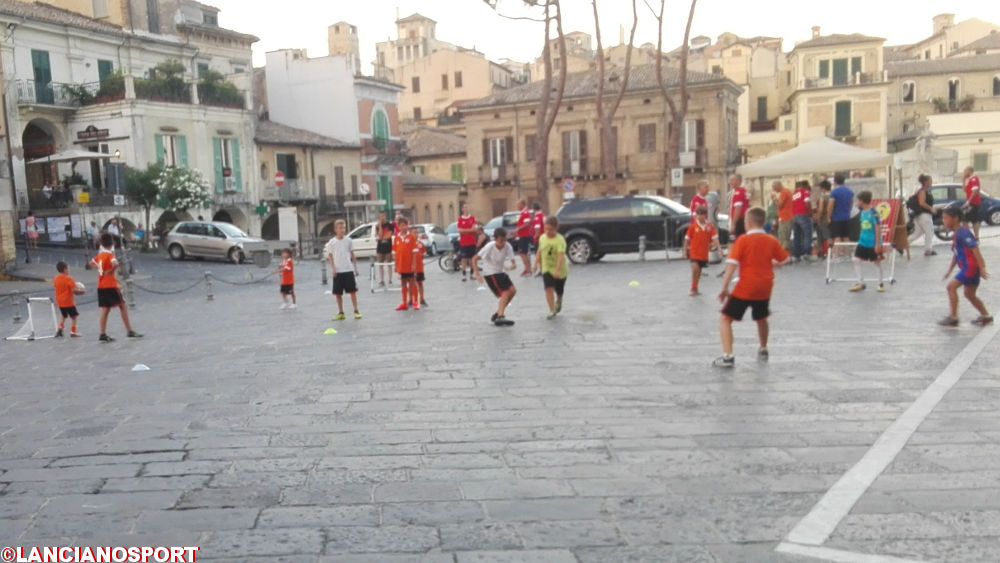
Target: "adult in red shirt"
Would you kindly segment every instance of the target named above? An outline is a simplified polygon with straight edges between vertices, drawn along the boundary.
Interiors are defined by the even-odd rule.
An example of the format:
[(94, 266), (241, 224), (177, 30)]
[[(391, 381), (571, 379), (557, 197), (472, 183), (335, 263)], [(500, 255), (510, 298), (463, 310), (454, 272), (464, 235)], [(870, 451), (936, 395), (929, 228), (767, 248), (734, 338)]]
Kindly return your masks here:
[(517, 208), (519, 215), (516, 225), (516, 230), (515, 251), (520, 255), (524, 268), (521, 274), (522, 277), (531, 275), (531, 266), (529, 256), (533, 235), (532, 213), (525, 199), (520, 199), (517, 203)]
[(739, 236), (746, 233), (745, 220), (745, 215), (749, 205), (749, 201), (745, 187), (741, 186), (742, 180), (741, 174), (734, 174), (729, 177), (728, 182), (731, 191), (730, 198), (729, 225), (729, 231), (734, 239)]
[(462, 277), (462, 281), (465, 282), (471, 267), (471, 259), (476, 253), (477, 224), (476, 219), (469, 211), (469, 207), (467, 203), (463, 203), (461, 207), (461, 214), (457, 221), (457, 229), (459, 233), (459, 256), (461, 260)]
[(533, 237), (533, 252), (537, 250), (537, 247), (540, 236), (544, 233), (545, 227), (545, 216), (542, 210), (541, 204), (538, 201), (532, 204), (533, 213), (532, 217)]
[(692, 198), (690, 208), (692, 219), (694, 219), (699, 207), (703, 206), (708, 210), (708, 202), (705, 196), (706, 196), (709, 190), (709, 182), (705, 180), (700, 180), (697, 185), (696, 192)]
[(980, 180), (974, 172), (974, 168), (970, 166), (964, 169), (963, 178), (966, 201), (963, 206), (965, 222), (970, 225), (976, 238), (979, 238), (981, 195), (980, 184)]
[(796, 262), (801, 261), (803, 256), (809, 257), (812, 253), (812, 239), (813, 225), (811, 199), (811, 186), (807, 180), (796, 181), (796, 188), (792, 196), (792, 203), (794, 238), (794, 248), (793, 252)]

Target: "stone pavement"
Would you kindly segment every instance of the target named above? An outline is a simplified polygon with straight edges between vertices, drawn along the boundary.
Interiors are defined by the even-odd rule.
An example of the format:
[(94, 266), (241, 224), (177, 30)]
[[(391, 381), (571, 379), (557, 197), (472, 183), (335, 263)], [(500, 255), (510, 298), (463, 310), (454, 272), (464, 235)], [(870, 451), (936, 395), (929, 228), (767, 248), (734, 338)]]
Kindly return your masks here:
[[(848, 294), (846, 283), (825, 284), (821, 264), (796, 265), (780, 271), (773, 306), (771, 362), (758, 364), (753, 324), (736, 326), (737, 367), (725, 372), (708, 366), (718, 352), (715, 272), (703, 282), (704, 297), (687, 298), (688, 264), (614, 260), (572, 269), (563, 315), (547, 322), (540, 279), (516, 280), (520, 292), (508, 314), (518, 325), (500, 330), (486, 322), (495, 304), (488, 292), (428, 267), (428, 309), (396, 313), (397, 293), (360, 294), (363, 321), (332, 322), (333, 305), (311, 270), (298, 278), (299, 311), (278, 310), (277, 282), (242, 287), (217, 285), (215, 301), (207, 302), (200, 288), (177, 296), (141, 295), (132, 319), (147, 338), (98, 345), (94, 305), (82, 309), (83, 339), (0, 343), (0, 545), (200, 545), (199, 561), (409, 562), (809, 561), (773, 550), (982, 329), (941, 329), (933, 323), (947, 307), (941, 281), (948, 255), (899, 262), (898, 282), (885, 293)], [(947, 562), (1000, 560), (1000, 445), (998, 348), (993, 340), (838, 526), (824, 546), (848, 552)], [(981, 288), (988, 305), (1000, 310), (1000, 295), (993, 280)], [(986, 260), (1000, 265), (998, 246), (987, 240)], [(119, 319), (111, 318), (111, 334), (123, 336)], [(0, 323), (14, 330), (4, 307)], [(152, 371), (130, 372), (140, 362)]]

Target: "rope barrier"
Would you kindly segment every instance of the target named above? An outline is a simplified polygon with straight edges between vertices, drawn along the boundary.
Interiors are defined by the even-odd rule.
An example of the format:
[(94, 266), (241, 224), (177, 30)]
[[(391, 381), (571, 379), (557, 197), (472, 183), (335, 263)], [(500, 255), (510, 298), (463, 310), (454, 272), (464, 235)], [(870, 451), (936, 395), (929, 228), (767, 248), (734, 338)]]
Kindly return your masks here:
[(140, 284), (133, 281), (135, 287), (140, 290), (151, 294), (162, 295), (176, 295), (190, 290), (196, 287), (202, 283), (201, 278), (193, 283), (183, 288), (175, 290), (159, 290), (145, 287)]

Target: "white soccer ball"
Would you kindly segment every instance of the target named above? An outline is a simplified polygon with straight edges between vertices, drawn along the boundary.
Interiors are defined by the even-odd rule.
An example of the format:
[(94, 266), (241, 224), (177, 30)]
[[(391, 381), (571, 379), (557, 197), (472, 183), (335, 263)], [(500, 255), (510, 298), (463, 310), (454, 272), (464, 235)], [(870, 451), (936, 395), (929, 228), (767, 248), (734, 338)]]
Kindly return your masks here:
[(81, 282), (76, 282), (76, 289), (81, 292), (85, 291), (85, 285)]

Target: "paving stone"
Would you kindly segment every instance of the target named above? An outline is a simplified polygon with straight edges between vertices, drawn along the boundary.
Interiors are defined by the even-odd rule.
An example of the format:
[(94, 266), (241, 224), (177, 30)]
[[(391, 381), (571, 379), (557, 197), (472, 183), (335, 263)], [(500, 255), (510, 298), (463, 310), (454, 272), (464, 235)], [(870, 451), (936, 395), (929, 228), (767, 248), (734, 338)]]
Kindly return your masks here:
[(323, 531), (317, 529), (284, 528), (265, 530), (222, 530), (209, 533), (202, 544), (200, 552), (207, 557), (230, 557), (303, 554), (319, 554), (323, 547)]
[(203, 488), (207, 483), (210, 477), (206, 475), (183, 475), (181, 476), (152, 476), (128, 478), (114, 478), (106, 480), (100, 490), (102, 494), (112, 492), (155, 491), (166, 490), (186, 490)]
[(378, 527), (344, 527), (330, 528), (326, 530), (326, 542), (324, 554), (329, 555), (340, 553), (377, 553), (381, 552), (398, 553), (423, 553), (440, 546), (437, 528), (425, 526), (380, 526)]
[(482, 506), (478, 502), (464, 501), (451, 501), (449, 502), (408, 502), (383, 504), (381, 507), (382, 523), (386, 525), (435, 525), (479, 522), (485, 520), (486, 516)]
[(609, 522), (590, 520), (575, 520), (577, 521), (524, 522), (516, 525), (518, 532), (524, 541), (524, 545), (529, 548), (551, 548), (556, 547), (577, 548), (593, 546), (619, 545), (625, 543), (615, 525)]
[(165, 530), (189, 530), (202, 532), (208, 530), (217, 530), (221, 529), (230, 530), (251, 529), (255, 524), (260, 510), (253, 508), (194, 508), (179, 510), (146, 510), (140, 513), (135, 524), (135, 531), (149, 533)]
[(579, 559), (569, 550), (509, 550), (507, 551), (482, 551), (460, 552), (456, 554), (457, 563), (577, 563)]
[(429, 482), (417, 484), (410, 482), (391, 482), (376, 485), (374, 492), (374, 501), (379, 502), (432, 501), (460, 500), (462, 496), (461, 492), (455, 484), (439, 482)]
[(450, 551), (493, 550), (520, 549), (524, 544), (514, 525), (506, 523), (480, 522), (482, 523), (469, 523), (444, 525), (440, 527), (441, 546), (443, 550)]
[(41, 511), (43, 515), (83, 514), (126, 512), (135, 512), (148, 509), (163, 509), (170, 508), (176, 505), (182, 494), (178, 491), (145, 491), (143, 492), (115, 493), (104, 493), (89, 495), (64, 495), (50, 498)]
[(308, 528), (322, 528), (332, 526), (377, 526), (380, 522), (378, 506), (372, 505), (351, 505), (344, 506), (274, 507), (263, 510), (260, 514), (256, 527), (261, 528), (280, 528), (285, 527)]
[(264, 489), (251, 487), (247, 488), (208, 488), (189, 491), (184, 493), (176, 507), (181, 509), (202, 508), (261, 508), (277, 504), (280, 496), (279, 490), (275, 488)]

